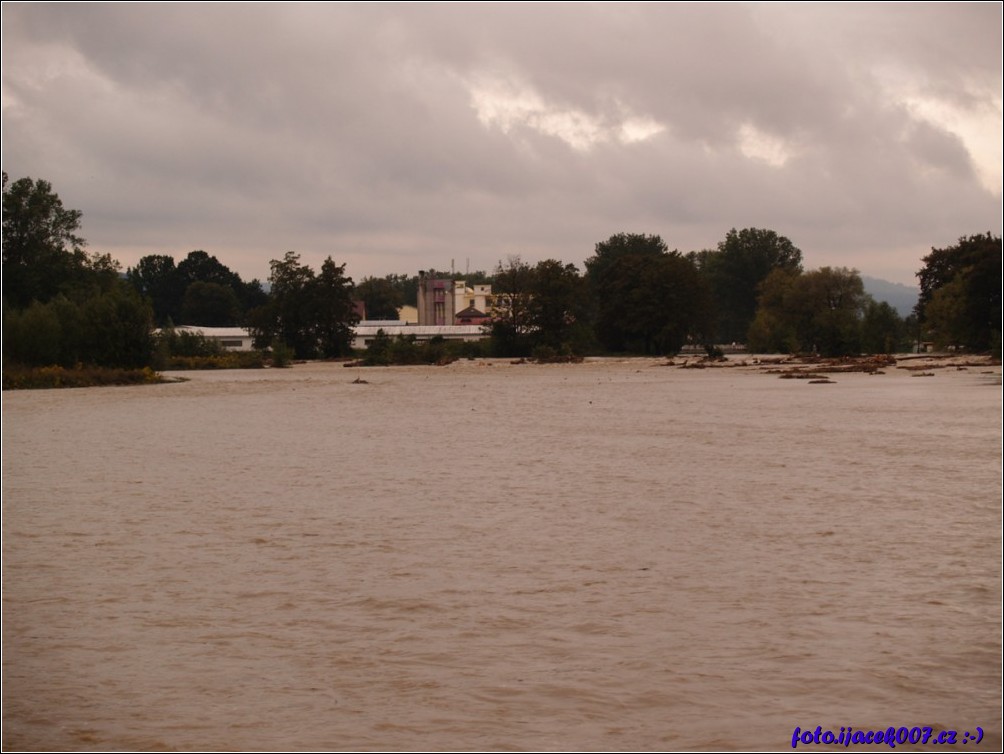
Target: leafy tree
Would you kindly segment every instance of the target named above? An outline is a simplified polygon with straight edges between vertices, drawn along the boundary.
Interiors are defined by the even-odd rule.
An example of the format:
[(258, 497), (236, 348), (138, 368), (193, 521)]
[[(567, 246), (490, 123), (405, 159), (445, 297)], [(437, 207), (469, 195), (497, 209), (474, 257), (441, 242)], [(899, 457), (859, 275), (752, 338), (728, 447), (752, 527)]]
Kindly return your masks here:
[(47, 181), (23, 178), (9, 184), (6, 172), (3, 176), (3, 271), (4, 327), (3, 352), (5, 360), (30, 366), (61, 365), (71, 367), (79, 363), (108, 367), (133, 367), (147, 365), (151, 356), (151, 310), (141, 297), (119, 279), (119, 264), (107, 254), (86, 254), (84, 240), (77, 235), (82, 213), (66, 209)]
[(194, 281), (186, 288), (182, 301), (179, 323), (189, 325), (200, 325), (214, 327), (226, 327), (236, 325), (240, 315), (240, 304), (236, 294), (231, 286), (212, 282)]
[(46, 304), (53, 311), (60, 324), (60, 356), (58, 361), (48, 363), (56, 363), (69, 368), (81, 363), (94, 363), (94, 359), (87, 353), (84, 335), (86, 329), (91, 328), (92, 324), (85, 321), (81, 305), (61, 295)]
[(398, 320), (398, 309), (404, 306), (405, 298), (404, 291), (388, 277), (382, 278), (365, 277), (356, 288), (356, 295), (364, 302), (365, 306), (367, 319), (376, 320)]
[(5, 361), (32, 366), (65, 365), (62, 325), (59, 316), (52, 306), (34, 300), (27, 308), (19, 310), (4, 305), (3, 330), (3, 348)]
[(107, 367), (139, 367), (148, 364), (152, 355), (151, 309), (129, 286), (119, 285), (111, 290), (83, 299), (79, 304), (60, 295), (45, 304), (35, 301), (27, 309), (17, 310), (5, 306), (3, 350), (5, 359), (28, 366), (58, 365), (72, 367), (79, 363)]
[(861, 323), (861, 346), (863, 352), (875, 354), (891, 354), (902, 350), (909, 337), (904, 320), (892, 306), (886, 302), (878, 302), (868, 297)]
[(861, 349), (860, 334), (860, 321), (867, 299), (859, 274), (854, 269), (822, 267), (818, 270), (802, 274), (780, 268), (770, 273), (760, 288), (760, 304), (748, 334), (750, 350), (792, 352), (811, 351), (827, 356), (838, 356), (859, 353)]
[(136, 266), (127, 270), (127, 279), (138, 292), (149, 299), (152, 305), (156, 324), (163, 327), (173, 322), (180, 322), (182, 301), (185, 292), (186, 282), (178, 271), (173, 257), (166, 255), (149, 255), (141, 258)]
[(1002, 247), (1000, 237), (994, 237), (989, 233), (960, 238), (956, 245), (942, 249), (932, 249), (931, 254), (923, 258), (924, 266), (917, 274), (921, 290), (916, 312), (928, 336), (940, 345), (962, 346), (974, 350), (987, 350), (1001, 342), (1001, 301)]
[(533, 346), (533, 336), (536, 326), (533, 320), (531, 301), (534, 290), (534, 270), (517, 255), (511, 255), (504, 264), (500, 261), (495, 271), (492, 294), (494, 301), (491, 324), (488, 326), (496, 353), (501, 356), (528, 356)]
[(688, 341), (707, 342), (706, 334), (710, 327), (710, 301), (707, 290), (692, 263), (676, 251), (653, 257), (625, 256), (617, 260), (607, 269), (603, 281), (603, 296), (598, 302), (596, 330), (600, 342), (609, 350), (641, 352), (648, 354), (677, 353)]
[[(215, 302), (212, 312), (204, 312), (196, 310), (199, 316), (207, 314), (217, 321), (226, 320), (227, 325), (232, 325), (243, 319), (248, 303), (241, 302), (241, 297), (254, 294), (253, 289), (249, 289), (238, 275), (220, 262), (217, 258), (202, 250), (191, 251), (177, 266), (178, 275), (182, 282), (183, 290), (182, 307), (190, 289), (196, 283), (210, 284), (224, 288), (229, 288), (233, 295), (232, 299), (236, 306), (233, 312), (223, 315), (218, 309), (224, 305), (224, 299), (231, 300), (230, 296), (220, 292), (218, 288), (206, 289), (202, 288), (195, 294), (200, 300), (211, 296)], [(210, 322), (202, 321), (197, 322), (186, 319), (183, 311), (182, 319), (190, 324), (210, 325)], [(260, 296), (256, 304), (262, 303)], [(213, 291), (207, 294), (207, 290)]]
[(706, 342), (710, 336), (710, 299), (706, 284), (699, 276), (693, 262), (675, 251), (671, 252), (660, 236), (620, 233), (596, 245), (596, 254), (586, 261), (596, 335), (602, 345), (611, 350), (662, 354), (676, 352), (689, 340)]
[(501, 356), (529, 356), (541, 347), (558, 354), (587, 351), (592, 342), (586, 315), (585, 282), (574, 265), (552, 259), (544, 260), (532, 267), (515, 254), (497, 265), (493, 279), (493, 298), (492, 319), (487, 328), (491, 335), (492, 352)]
[(801, 343), (799, 333), (804, 331), (810, 326), (811, 312), (804, 312), (795, 307), (799, 302), (794, 294), (794, 290), (801, 273), (779, 268), (770, 272), (759, 287), (759, 304), (755, 317), (748, 330), (747, 345), (750, 351), (760, 353), (794, 353), (800, 351)]
[[(166, 255), (151, 255), (141, 258), (137, 266), (128, 270), (127, 278), (134, 288), (152, 301), (156, 323), (161, 327), (180, 322), (210, 326), (227, 326), (243, 323), (247, 312), (266, 303), (268, 298), (257, 278), (246, 283), (234, 272), (204, 251), (197, 250), (189, 253), (183, 261), (176, 266), (173, 257)], [(188, 310), (183, 312), (188, 296)]]
[(585, 283), (574, 264), (564, 264), (552, 258), (538, 263), (534, 269), (531, 285), (532, 293), (529, 303), (529, 315), (534, 331), (535, 347), (546, 346), (560, 351), (564, 348), (571, 350), (581, 349), (588, 337), (586, 332)]
[(121, 265), (108, 254), (92, 253), (87, 257), (84, 274), (90, 293), (108, 292), (122, 284)]
[(585, 262), (587, 277), (593, 287), (601, 286), (610, 266), (620, 259), (627, 256), (658, 257), (668, 252), (668, 247), (661, 237), (657, 235), (618, 233), (606, 240), (596, 244), (594, 256), (588, 258)]
[(314, 324), (319, 354), (326, 359), (352, 354), (351, 344), (353, 337), (353, 327), (359, 320), (354, 303), (354, 287), (352, 279), (345, 276), (345, 264), (336, 265), (330, 256), (322, 263), (320, 271), (310, 291), (313, 301)]
[(966, 281), (962, 274), (936, 289), (924, 308), (925, 329), (927, 336), (940, 348), (963, 346), (969, 339), (968, 302)]
[[(401, 294), (402, 300), (402, 306), (417, 306), (418, 282), (418, 275), (389, 274), (384, 279)], [(368, 312), (366, 316), (370, 316)]]
[(301, 264), (299, 254), (289, 250), (281, 260), (272, 260), (270, 277), (271, 289), (268, 302), (249, 313), (249, 322), (257, 347), (264, 348), (277, 341), (292, 349), (296, 358), (332, 357), (350, 353), (352, 326), (359, 320), (353, 305), (353, 281), (344, 275), (345, 265), (336, 265), (329, 256), (322, 265), (320, 276), (316, 276), (309, 266)]
[(243, 323), (247, 313), (257, 307), (264, 305), (268, 299), (268, 295), (265, 291), (261, 282), (256, 277), (248, 282), (242, 282), (239, 288), (235, 290), (241, 306), (241, 322)]
[(275, 339), (290, 347), (298, 358), (311, 358), (317, 350), (309, 332), (308, 289), (314, 277), (314, 273), (308, 266), (300, 264), (297, 252), (288, 251), (281, 260), (270, 261), (271, 274), (269, 279), (271, 286), (268, 303), (249, 313), (249, 324), (255, 339), (255, 347), (268, 348)]
[(4, 299), (17, 308), (25, 307), (33, 301), (46, 302), (60, 293), (67, 293), (86, 282), (88, 270), (88, 258), (84, 250), (86, 243), (78, 234), (82, 212), (65, 208), (49, 182), (25, 177), (10, 183), (5, 171), (3, 175), (2, 215), (3, 248), (2, 253), (2, 290)]
[(140, 367), (150, 364), (153, 350), (152, 325), (152, 308), (132, 289), (124, 284), (107, 293), (89, 298), (81, 306), (81, 321), (80, 348), (88, 363), (108, 367)]
[(861, 349), (859, 325), (867, 297), (860, 276), (855, 269), (822, 267), (818, 270), (807, 273), (800, 279), (801, 287), (814, 311), (812, 335), (814, 350), (828, 356), (857, 354)]
[(177, 266), (178, 273), (186, 286), (196, 282), (215, 283), (237, 289), (241, 284), (240, 277), (223, 264), (215, 257), (202, 250), (193, 250)]
[(793, 272), (801, 271), (802, 253), (789, 239), (771, 230), (748, 228), (738, 231), (733, 228), (718, 246), (717, 251), (704, 251), (689, 255), (709, 284), (716, 309), (716, 337), (721, 342), (745, 342), (748, 330), (756, 314), (758, 289), (772, 270), (781, 269)]

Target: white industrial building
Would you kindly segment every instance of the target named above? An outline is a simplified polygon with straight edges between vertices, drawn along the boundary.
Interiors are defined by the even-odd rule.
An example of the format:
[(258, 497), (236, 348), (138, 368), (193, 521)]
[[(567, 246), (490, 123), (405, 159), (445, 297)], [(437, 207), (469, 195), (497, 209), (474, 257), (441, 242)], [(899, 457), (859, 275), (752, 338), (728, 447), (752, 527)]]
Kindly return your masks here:
[[(418, 342), (427, 341), (439, 336), (446, 340), (476, 341), (487, 337), (483, 327), (479, 325), (422, 325), (408, 324), (399, 320), (387, 321), (363, 321), (353, 328), (354, 335), (351, 346), (356, 349), (365, 349), (381, 329), (388, 337), (406, 336), (415, 338)], [(235, 351), (253, 351), (253, 338), (247, 329), (236, 327), (179, 326), (173, 329), (177, 332), (186, 332), (199, 334), (219, 344), (224, 350)]]
[(177, 332), (186, 332), (200, 335), (219, 344), (223, 349), (233, 351), (253, 351), (253, 338), (247, 329), (236, 327), (179, 326), (173, 329)]
[(436, 337), (441, 337), (445, 340), (477, 341), (487, 337), (483, 327), (479, 325), (410, 325), (400, 321), (364, 321), (355, 326), (352, 347), (356, 349), (365, 349), (381, 330), (390, 338), (395, 338), (399, 336), (414, 337), (418, 342), (431, 340)]

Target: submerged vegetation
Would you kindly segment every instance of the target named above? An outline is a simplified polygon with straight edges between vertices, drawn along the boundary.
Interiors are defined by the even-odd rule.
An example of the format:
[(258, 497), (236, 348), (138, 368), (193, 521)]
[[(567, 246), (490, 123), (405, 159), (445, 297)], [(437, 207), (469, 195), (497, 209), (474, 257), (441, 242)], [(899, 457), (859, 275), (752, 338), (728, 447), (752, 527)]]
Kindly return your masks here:
[(441, 337), (435, 337), (427, 341), (419, 342), (412, 336), (400, 335), (392, 338), (380, 329), (359, 360), (347, 363), (346, 366), (430, 365), (445, 365), (463, 358), (471, 359), (491, 355), (487, 348), (491, 345), (486, 341), (448, 341)]

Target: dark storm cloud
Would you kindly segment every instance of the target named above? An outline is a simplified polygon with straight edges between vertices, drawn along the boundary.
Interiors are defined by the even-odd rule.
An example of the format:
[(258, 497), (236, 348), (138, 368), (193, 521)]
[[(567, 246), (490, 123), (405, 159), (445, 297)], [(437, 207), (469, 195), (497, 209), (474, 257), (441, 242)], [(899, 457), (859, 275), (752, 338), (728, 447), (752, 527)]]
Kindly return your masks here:
[(948, 245), (964, 234), (1000, 229), (1000, 156), (986, 145), (1001, 142), (1000, 6), (996, 4), (906, 5), (617, 5), (401, 5), (5, 4), (3, 11), (4, 168), (10, 175), (48, 178), (68, 205), (84, 211), (84, 233), (94, 250), (109, 251), (128, 266), (144, 254), (206, 249), (246, 276), (267, 276), (268, 261), (293, 248), (314, 264), (330, 253), (357, 278), (456, 263), (488, 268), (511, 252), (535, 259), (550, 256), (581, 265), (597, 242), (618, 231), (658, 233), (680, 251), (714, 247), (731, 227), (769, 227), (791, 238), (805, 253), (807, 266), (844, 265), (907, 283), (931, 246)]

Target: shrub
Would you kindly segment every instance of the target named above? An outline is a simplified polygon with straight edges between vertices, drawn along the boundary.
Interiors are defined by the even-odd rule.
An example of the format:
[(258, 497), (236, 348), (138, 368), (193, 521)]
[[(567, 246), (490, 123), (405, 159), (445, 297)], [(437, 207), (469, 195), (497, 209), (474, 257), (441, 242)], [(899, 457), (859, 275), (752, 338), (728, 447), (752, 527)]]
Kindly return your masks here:
[(282, 341), (277, 339), (272, 342), (271, 349), (271, 366), (277, 368), (285, 368), (290, 366), (294, 355), (292, 349)]
[(575, 355), (568, 344), (563, 344), (559, 350), (547, 345), (539, 345), (534, 348), (532, 352), (531, 358), (538, 363), (544, 364), (571, 363), (579, 363), (583, 361), (583, 357)]

